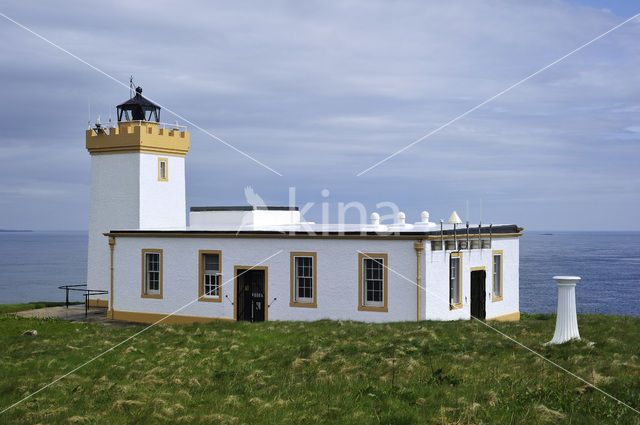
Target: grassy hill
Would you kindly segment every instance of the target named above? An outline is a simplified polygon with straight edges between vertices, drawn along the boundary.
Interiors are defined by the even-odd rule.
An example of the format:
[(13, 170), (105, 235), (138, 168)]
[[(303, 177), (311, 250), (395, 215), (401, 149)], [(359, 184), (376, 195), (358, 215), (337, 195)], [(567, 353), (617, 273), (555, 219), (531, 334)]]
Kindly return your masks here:
[[(0, 304), (0, 314), (5, 313), (9, 313), (28, 310), (39, 309), (49, 307), (60, 306), (64, 306), (66, 302), (52, 302), (41, 301), (37, 302), (26, 303), (12, 304)], [(70, 302), (69, 304), (80, 304), (82, 303), (76, 302)]]
[[(575, 424), (640, 423), (640, 416), (477, 322), (435, 322), (380, 324), (320, 321), (316, 322), (217, 323), (182, 326), (156, 326), (1, 415), (0, 423), (167, 423), (268, 424), (334, 423), (365, 424), (570, 423)], [(0, 411), (8, 406), (144, 328), (140, 327), (120, 329), (48, 319), (41, 320), (2, 315), (0, 319)], [(520, 323), (489, 323), (493, 326), (639, 410), (640, 404), (640, 318), (591, 315), (578, 316), (582, 341), (547, 348), (539, 345), (552, 337), (556, 318), (551, 315), (524, 316)], [(38, 336), (20, 336), (27, 329), (37, 329)]]

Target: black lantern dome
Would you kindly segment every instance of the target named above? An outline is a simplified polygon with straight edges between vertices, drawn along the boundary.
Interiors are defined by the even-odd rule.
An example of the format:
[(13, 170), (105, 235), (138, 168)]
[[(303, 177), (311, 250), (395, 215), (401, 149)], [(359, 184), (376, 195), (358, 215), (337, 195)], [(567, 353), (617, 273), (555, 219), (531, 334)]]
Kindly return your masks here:
[(152, 121), (152, 117), (158, 123), (160, 120), (160, 110), (161, 108), (142, 96), (142, 88), (138, 86), (135, 90), (136, 93), (134, 97), (123, 103), (117, 106), (118, 121)]

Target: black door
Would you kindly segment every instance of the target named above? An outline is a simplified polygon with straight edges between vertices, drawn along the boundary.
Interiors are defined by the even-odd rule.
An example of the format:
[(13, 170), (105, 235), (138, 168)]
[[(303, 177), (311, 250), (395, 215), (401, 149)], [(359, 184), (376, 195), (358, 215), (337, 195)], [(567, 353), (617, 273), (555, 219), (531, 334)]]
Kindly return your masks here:
[(265, 270), (255, 270), (237, 269), (237, 316), (237, 320), (241, 320), (253, 322), (264, 321), (265, 317)]
[(484, 320), (486, 316), (485, 304), (486, 296), (485, 288), (486, 286), (486, 272), (483, 270), (471, 271), (471, 315), (478, 319)]

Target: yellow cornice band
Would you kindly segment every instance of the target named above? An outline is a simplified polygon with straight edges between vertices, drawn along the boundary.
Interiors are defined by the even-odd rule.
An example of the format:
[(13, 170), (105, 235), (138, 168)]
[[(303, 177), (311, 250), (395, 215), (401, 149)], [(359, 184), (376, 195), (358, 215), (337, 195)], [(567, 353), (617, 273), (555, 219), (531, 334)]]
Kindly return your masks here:
[(120, 122), (117, 128), (106, 129), (98, 134), (93, 130), (86, 130), (86, 147), (91, 155), (122, 153), (144, 153), (163, 154), (177, 156), (185, 156), (190, 148), (190, 132), (158, 128), (160, 124), (147, 122)]
[[(103, 233), (104, 236), (121, 237), (182, 237), (205, 238), (291, 238), (314, 239), (377, 239), (400, 240), (414, 240), (419, 237), (430, 240), (440, 240), (440, 235), (387, 235), (381, 234), (369, 235), (365, 234), (351, 235), (306, 234), (272, 233), (268, 234), (258, 233), (236, 233), (234, 232), (224, 233), (177, 232), (173, 233), (159, 231), (146, 233), (133, 232)], [(522, 233), (503, 233), (491, 235), (493, 239), (509, 237), (517, 237), (522, 236)], [(482, 238), (489, 238), (489, 235), (482, 234)], [(476, 235), (473, 239), (478, 239)], [(449, 238), (453, 239), (453, 235)]]

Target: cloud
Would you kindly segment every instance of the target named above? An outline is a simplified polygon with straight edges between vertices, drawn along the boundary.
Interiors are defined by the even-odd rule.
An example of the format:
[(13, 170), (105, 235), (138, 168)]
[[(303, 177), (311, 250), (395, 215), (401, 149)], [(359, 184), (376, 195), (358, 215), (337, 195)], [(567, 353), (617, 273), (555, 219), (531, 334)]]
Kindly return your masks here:
[(31, 187), (16, 187), (6, 188), (0, 187), (0, 195), (13, 195), (30, 197), (35, 198), (42, 198), (58, 196), (67, 194), (69, 192), (59, 189), (33, 188)]
[[(242, 203), (242, 187), (252, 184), (265, 199), (281, 199), (290, 185), (305, 187), (309, 196), (316, 196), (326, 186), (343, 199), (370, 202), (386, 198), (419, 210), (416, 192), (440, 201), (445, 212), (467, 199), (494, 198), (504, 209), (494, 213), (532, 229), (556, 225), (531, 211), (548, 211), (543, 199), (555, 202), (569, 192), (578, 194), (582, 203), (606, 198), (612, 209), (639, 207), (636, 164), (640, 155), (637, 135), (640, 88), (639, 23), (632, 22), (358, 179), (355, 174), (624, 20), (607, 9), (557, 1), (498, 1), (486, 3), (469, 0), (452, 3), (413, 1), (389, 3), (385, 1), (237, 3), (186, 2), (178, 14), (170, 3), (153, 6), (122, 1), (103, 4), (98, 15), (93, 4), (48, 2), (35, 9), (18, 1), (2, 11), (125, 83), (131, 74), (146, 94), (286, 175), (278, 178), (192, 127), (192, 150), (187, 159), (188, 203)], [(129, 91), (5, 20), (0, 22), (0, 84), (5, 101), (0, 116), (0, 154), (6, 164), (0, 173), (5, 188), (12, 189), (12, 208), (0, 211), (0, 227), (37, 227), (37, 223), (23, 222), (19, 211), (39, 204), (21, 202), (19, 192), (50, 206), (50, 191), (70, 191), (78, 208), (49, 209), (49, 223), (86, 223), (89, 156), (83, 148), (89, 103), (92, 115), (115, 116), (115, 105), (127, 99)], [(587, 208), (570, 226), (588, 228), (599, 225)], [(638, 228), (631, 218), (619, 226)], [(163, 122), (177, 119), (163, 110)], [(31, 189), (46, 186), (43, 194)], [(507, 200), (527, 199), (527, 204)]]

